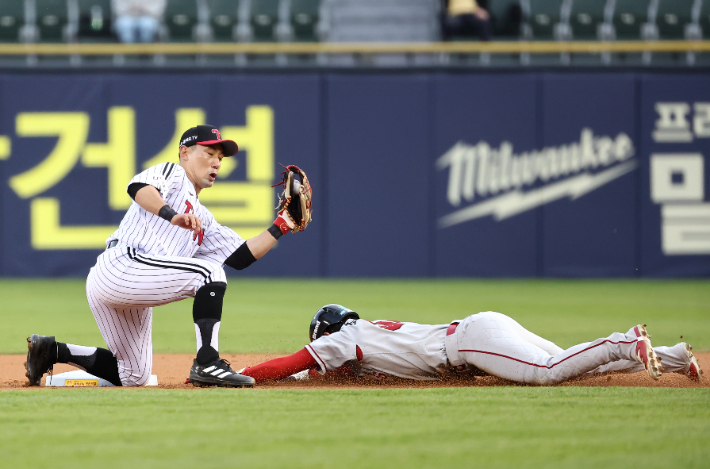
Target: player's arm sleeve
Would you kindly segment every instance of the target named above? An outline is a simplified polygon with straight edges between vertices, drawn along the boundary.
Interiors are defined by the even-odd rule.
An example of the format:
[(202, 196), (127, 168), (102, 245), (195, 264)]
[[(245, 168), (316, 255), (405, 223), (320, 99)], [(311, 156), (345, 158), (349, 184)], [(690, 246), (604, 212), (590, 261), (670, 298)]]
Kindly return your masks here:
[[(222, 265), (226, 264), (232, 266), (231, 264), (227, 264), (227, 260), (240, 249), (243, 245), (246, 246), (245, 241), (233, 230), (218, 223), (210, 213), (202, 220), (205, 231), (204, 240), (193, 257), (206, 260)], [(247, 261), (249, 259), (243, 249), (249, 249), (243, 247), (239, 255), (244, 255)], [(249, 265), (243, 265), (246, 261), (242, 260), (238, 265), (243, 268)]]
[(337, 369), (350, 360), (357, 360), (356, 344), (347, 333), (347, 331), (341, 329), (341, 331), (337, 333), (322, 337), (308, 344), (305, 348), (316, 362), (319, 373), (323, 375), (330, 371)]
[(225, 260), (225, 264), (237, 270), (242, 270), (249, 266), (257, 260), (253, 255), (246, 242), (245, 242), (236, 250)]
[(150, 184), (142, 183), (131, 183), (128, 187), (127, 191), (130, 197), (134, 200), (138, 191), (144, 187), (148, 186)]
[(151, 167), (133, 177), (129, 183), (127, 189), (132, 198), (135, 198), (135, 193), (143, 187), (150, 185), (156, 188), (163, 199), (167, 198), (171, 186), (170, 182), (172, 178), (180, 169), (179, 165), (175, 163), (163, 163)]
[(241, 374), (252, 377), (258, 382), (282, 379), (301, 371), (316, 367), (317, 363), (306, 349), (303, 349), (289, 356), (270, 360), (253, 367), (248, 367), (242, 370)]

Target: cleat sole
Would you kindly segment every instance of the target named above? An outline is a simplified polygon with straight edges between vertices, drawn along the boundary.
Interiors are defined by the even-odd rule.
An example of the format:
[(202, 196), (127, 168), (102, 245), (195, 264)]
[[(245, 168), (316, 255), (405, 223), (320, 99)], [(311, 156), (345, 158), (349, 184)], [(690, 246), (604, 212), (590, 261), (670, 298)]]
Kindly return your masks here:
[(241, 388), (250, 388), (254, 385), (249, 383), (239, 384), (225, 384), (223, 381), (217, 382), (198, 381), (193, 378), (189, 380), (193, 386), (200, 387), (218, 387)]
[(646, 324), (634, 327), (634, 331), (636, 334), (638, 339), (636, 347), (636, 357), (639, 362), (643, 364), (650, 377), (655, 380), (659, 380), (663, 371), (659, 358), (653, 349), (650, 339), (650, 335), (646, 329)]
[(688, 344), (685, 344), (686, 353), (690, 362), (689, 368), (686, 374), (691, 380), (696, 381), (701, 381), (703, 377), (703, 371), (700, 367), (697, 358), (693, 355), (692, 350), (692, 346)]

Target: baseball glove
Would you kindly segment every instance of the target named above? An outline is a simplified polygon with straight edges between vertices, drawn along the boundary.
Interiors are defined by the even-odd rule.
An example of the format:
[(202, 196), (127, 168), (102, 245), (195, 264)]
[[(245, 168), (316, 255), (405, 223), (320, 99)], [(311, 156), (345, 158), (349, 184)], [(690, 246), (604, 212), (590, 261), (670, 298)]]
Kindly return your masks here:
[(311, 212), (312, 202), (312, 188), (307, 177), (305, 172), (297, 166), (293, 165), (285, 166), (281, 165), (286, 169), (281, 175), (282, 181), (272, 187), (282, 186), (283, 190), (279, 197), (279, 201), (276, 208), (278, 215), (284, 218), (288, 217), (292, 221), (294, 226), (291, 230), (293, 232), (304, 231), (308, 225), (312, 220)]

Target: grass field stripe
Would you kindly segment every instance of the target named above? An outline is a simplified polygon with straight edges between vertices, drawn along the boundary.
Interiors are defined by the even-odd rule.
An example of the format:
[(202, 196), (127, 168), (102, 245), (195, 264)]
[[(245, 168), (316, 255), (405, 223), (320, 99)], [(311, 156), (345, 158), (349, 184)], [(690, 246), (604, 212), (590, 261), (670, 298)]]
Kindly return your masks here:
[(501, 357), (522, 363), (528, 365), (536, 367), (551, 369), (567, 360), (587, 351), (607, 343), (611, 343), (615, 345), (622, 344), (632, 344), (636, 342), (636, 340), (630, 341), (623, 341), (615, 342), (608, 340), (603, 341), (590, 347), (584, 349), (574, 354), (567, 357), (552, 365), (548, 366), (544, 365), (540, 365), (528, 362), (515, 358), (497, 353), (479, 350), (459, 350), (459, 353), (463, 352), (474, 353), (478, 353)]
[[(290, 469), (306, 469), (326, 460), (338, 460), (338, 469), (359, 469), (366, 465), (357, 455), (373, 455), (373, 441), (387, 442), (379, 456), (391, 469), (437, 466), (436, 460), (446, 467), (571, 467), (594, 468), (633, 467), (645, 469), (680, 466), (690, 469), (704, 467), (710, 455), (707, 439), (709, 394), (706, 389), (681, 389), (650, 387), (509, 386), (417, 389), (393, 387), (379, 390), (361, 387), (346, 390), (310, 387), (307, 391), (275, 385), (253, 392), (189, 389), (96, 390), (69, 389), (47, 392), (18, 389), (3, 392), (3, 467), (27, 467), (27, 455), (37, 451), (37, 441), (41, 442), (43, 453), (69, 456), (73, 466), (113, 469), (150, 467), (151, 463), (178, 469), (225, 466), (245, 454), (251, 467), (288, 465)], [(284, 418), (284, 403), (287, 398), (290, 415), (310, 416), (319, 434), (333, 437), (314, 438), (313, 432), (304, 431), (303, 418)], [(106, 439), (99, 451), (85, 451), (87, 434)], [(325, 401), (331, 409), (345, 409), (347, 421), (333, 417), (332, 413), (316, 413)], [(41, 406), (43, 420), (62, 423), (59, 433), (56, 425), (37, 424), (37, 408)], [(289, 445), (264, 444), (281, 435), (288, 435)], [(363, 429), (339, 439), (347, 427)], [(200, 438), (195, 433), (209, 427), (209, 434)], [(659, 432), (670, 436), (659, 445)], [(48, 466), (38, 458), (33, 466)], [(242, 424), (235, 424), (237, 414)]]

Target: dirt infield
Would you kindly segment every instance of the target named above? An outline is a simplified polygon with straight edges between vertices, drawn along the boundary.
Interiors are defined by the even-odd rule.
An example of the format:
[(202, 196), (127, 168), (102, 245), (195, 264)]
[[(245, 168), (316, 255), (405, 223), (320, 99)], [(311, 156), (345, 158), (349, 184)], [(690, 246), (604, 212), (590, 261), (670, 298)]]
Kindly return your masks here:
[[(383, 380), (372, 378), (352, 380), (317, 380), (302, 382), (260, 383), (257, 387), (310, 389), (315, 388), (414, 387), (498, 386), (515, 384), (508, 381), (488, 376), (459, 376), (438, 381), (420, 382), (408, 380), (390, 379)], [(654, 381), (644, 372), (632, 374), (613, 374), (602, 376), (590, 376), (561, 384), (560, 386), (627, 386), (684, 388), (699, 387), (710, 387), (710, 376), (706, 376), (702, 382), (698, 383), (690, 380), (686, 376), (674, 373), (664, 374), (659, 381)], [(157, 375), (160, 388), (173, 389), (195, 389), (191, 384), (185, 384), (194, 355), (185, 354), (160, 354), (154, 356), (154, 366), (153, 373)], [(25, 355), (0, 355), (0, 390), (37, 389), (28, 387), (24, 369)], [(278, 355), (225, 355), (235, 369), (240, 369), (248, 365), (255, 365)], [(696, 353), (702, 368), (708, 369), (710, 361), (710, 353)], [(73, 370), (71, 366), (59, 364), (53, 369), (55, 374)]]

